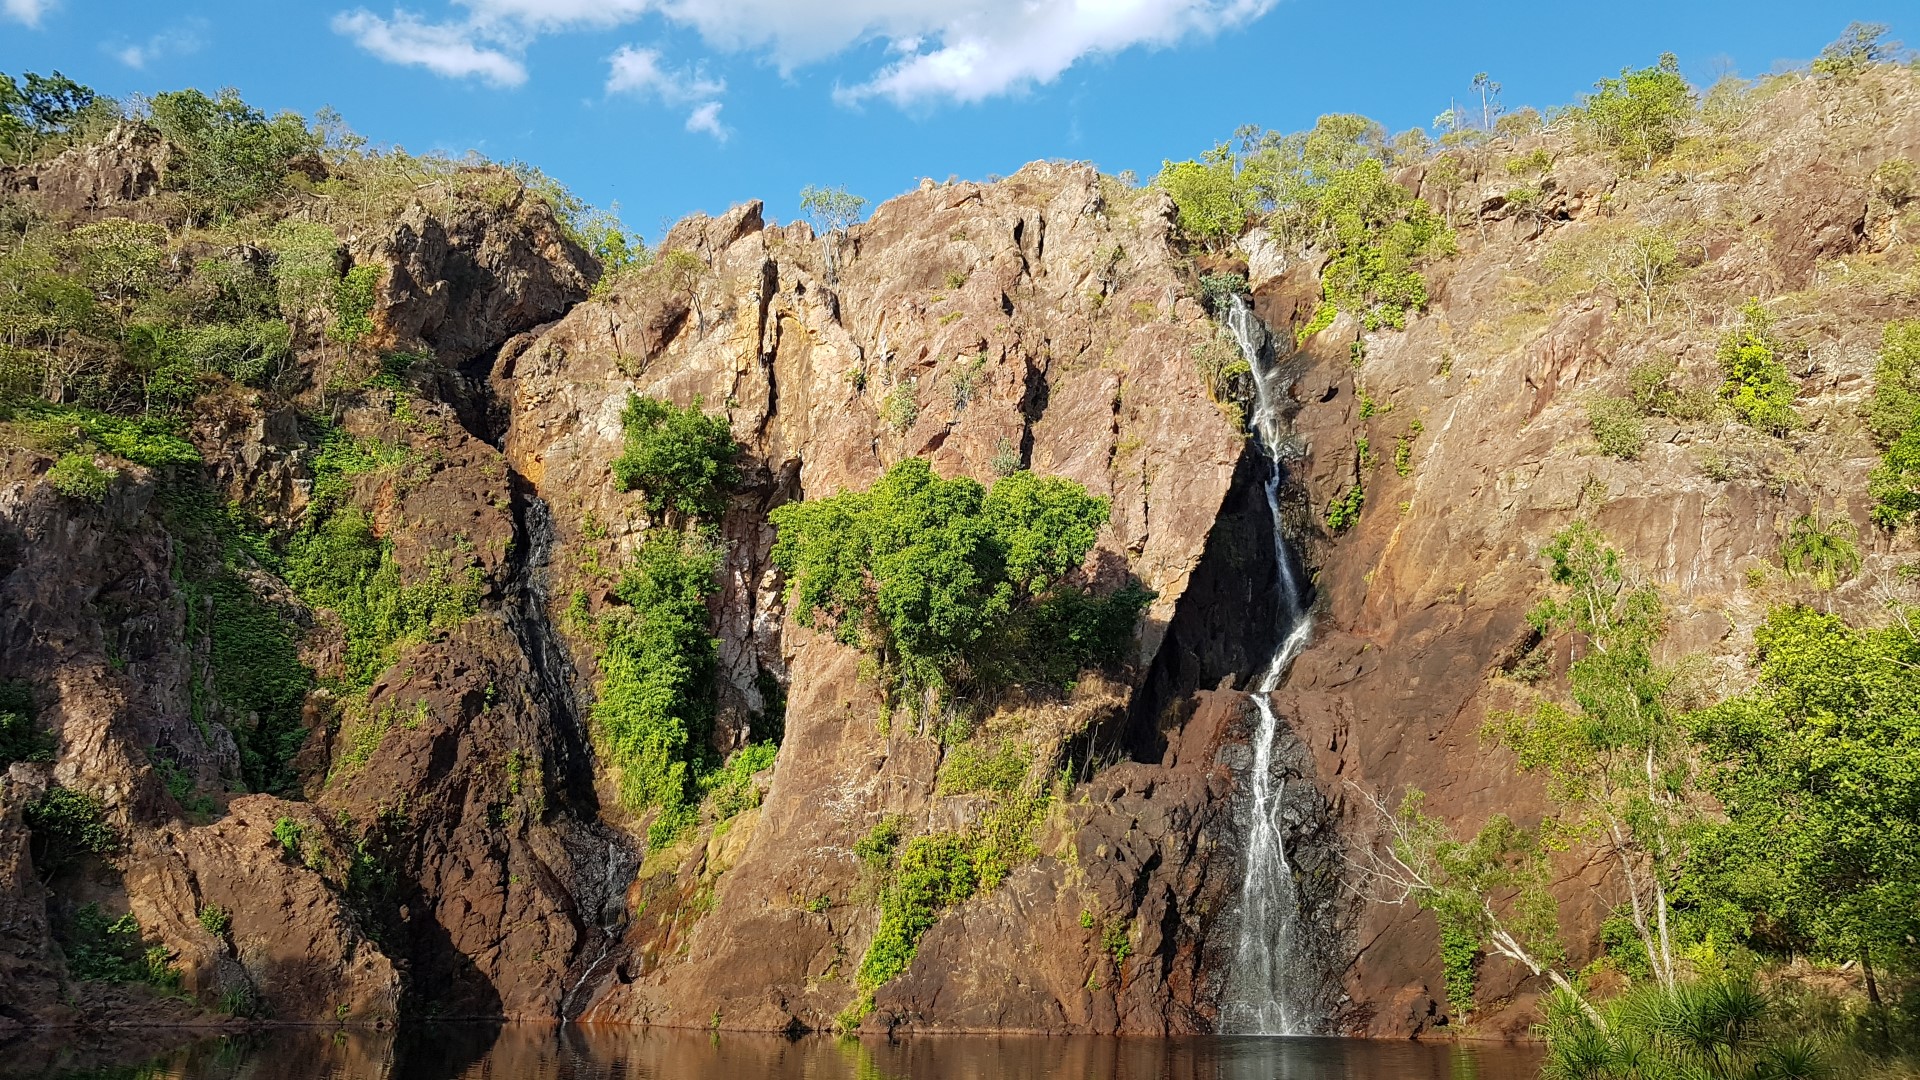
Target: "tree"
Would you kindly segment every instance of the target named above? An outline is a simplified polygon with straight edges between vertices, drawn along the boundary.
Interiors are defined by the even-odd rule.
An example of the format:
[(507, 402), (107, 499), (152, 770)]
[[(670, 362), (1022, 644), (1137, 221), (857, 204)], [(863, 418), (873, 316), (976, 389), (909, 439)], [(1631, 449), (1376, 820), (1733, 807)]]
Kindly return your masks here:
[(673, 292), (685, 296), (696, 317), (697, 326), (702, 333), (705, 329), (704, 313), (699, 300), (699, 286), (710, 270), (706, 262), (693, 252), (682, 249), (676, 249), (665, 254), (654, 263), (657, 272)]
[(1670, 230), (1650, 226), (1631, 230), (1610, 249), (1602, 267), (1602, 278), (1619, 291), (1637, 293), (1643, 310), (1644, 324), (1651, 327), (1656, 313), (1656, 303), (1679, 269), (1678, 252)]
[(1488, 133), (1494, 132), (1496, 120), (1504, 110), (1500, 100), (1502, 88), (1500, 83), (1491, 79), (1488, 72), (1480, 72), (1473, 77), (1472, 84), (1480, 99), (1481, 109), (1481, 130)]
[(1623, 68), (1619, 79), (1603, 79), (1596, 83), (1597, 92), (1583, 98), (1584, 116), (1602, 145), (1614, 151), (1624, 163), (1646, 169), (1676, 146), (1679, 126), (1693, 111), (1693, 90), (1679, 72), (1677, 57), (1667, 52), (1654, 67), (1635, 70)]
[(1864, 961), (1871, 981), (1874, 958), (1912, 957), (1920, 934), (1920, 715), (1920, 645), (1906, 612), (1881, 629), (1856, 628), (1831, 615), (1796, 606), (1776, 609), (1755, 633), (1755, 688), (1690, 717), (1706, 756), (1705, 788), (1723, 805), (1726, 819), (1704, 826), (1697, 844), (1688, 892), (1702, 910), (1765, 945), (1839, 959)]
[(1201, 156), (1200, 160), (1166, 161), (1153, 182), (1174, 200), (1180, 229), (1213, 251), (1240, 235), (1247, 221), (1251, 192), (1241, 173), (1234, 151), (1223, 142)]
[(1742, 308), (1740, 322), (1721, 339), (1716, 355), (1725, 377), (1720, 393), (1743, 423), (1780, 437), (1804, 424), (1793, 405), (1799, 387), (1779, 358), (1787, 344), (1773, 332), (1773, 316), (1756, 300), (1751, 300)]
[(656, 513), (669, 510), (687, 517), (717, 515), (724, 509), (727, 496), (740, 479), (736, 459), (740, 451), (725, 416), (705, 416), (699, 400), (684, 409), (657, 398), (630, 395), (622, 417), (624, 449), (611, 466), (620, 491), (643, 491), (648, 509)]
[(1810, 64), (1813, 75), (1839, 82), (1851, 82), (1872, 66), (1893, 59), (1899, 52), (1899, 43), (1885, 40), (1890, 29), (1886, 24), (1855, 22), (1850, 23), (1840, 38), (1824, 47), (1820, 55)]
[[(1548, 887), (1552, 880), (1547, 847), (1540, 830), (1521, 828), (1505, 815), (1495, 815), (1470, 840), (1458, 840), (1446, 825), (1423, 812), (1424, 794), (1410, 790), (1396, 809), (1353, 784), (1349, 785), (1370, 808), (1379, 838), (1367, 851), (1360, 871), (1374, 900), (1394, 905), (1412, 903), (1435, 915), (1444, 941), (1457, 937), (1515, 962), (1585, 1005), (1565, 971), (1557, 904)], [(1468, 962), (1472, 952), (1463, 949), (1449, 957), (1449, 966)], [(1457, 972), (1448, 970), (1450, 984)]]
[(1130, 638), (1135, 616), (1152, 594), (1132, 588), (1093, 598), (1067, 580), (1091, 550), (1110, 505), (1070, 480), (1015, 471), (987, 488), (966, 477), (940, 478), (924, 458), (897, 461), (872, 488), (779, 507), (770, 515), (779, 532), (771, 558), (788, 577), (788, 603), (799, 624), (830, 630), (843, 642), (872, 650), (897, 690), (907, 691), (917, 712), (929, 697), (964, 683), (987, 685), (1041, 681), (1088, 665), (1114, 662)]
[(1522, 771), (1545, 774), (1549, 796), (1556, 802), (1555, 828), (1568, 842), (1594, 840), (1616, 869), (1628, 913), (1659, 981), (1672, 987), (1676, 974), (1670, 915), (1670, 892), (1685, 858), (1685, 829), (1689, 821), (1689, 743), (1667, 704), (1674, 673), (1655, 662), (1652, 650), (1664, 629), (1662, 605), (1654, 587), (1634, 580), (1625, 561), (1593, 526), (1580, 522), (1561, 530), (1543, 549), (1555, 590), (1536, 605), (1528, 619), (1542, 634), (1569, 633), (1587, 649), (1568, 666), (1568, 701), (1540, 700), (1528, 709), (1493, 714), (1485, 734), (1514, 753)]
[(23, 162), (50, 142), (76, 133), (90, 120), (104, 117), (112, 112), (112, 102), (99, 97), (91, 88), (71, 80), (57, 70), (47, 77), (28, 71), (17, 81), (7, 73), (0, 73), (0, 160)]
[(317, 154), (322, 147), (321, 137), (309, 131), (299, 116), (288, 112), (269, 119), (229, 87), (213, 98), (193, 89), (155, 95), (150, 102), (152, 124), (181, 151), (166, 175), (168, 185), (186, 191), (204, 213), (232, 217), (281, 192), (294, 160), (304, 155)]
[(1869, 492), (1876, 501), (1871, 515), (1876, 522), (1891, 528), (1911, 521), (1920, 508), (1920, 319), (1890, 322), (1884, 330), (1872, 397), (1868, 409), (1869, 428), (1883, 450), (1881, 461), (1869, 477)]
[(808, 185), (800, 192), (800, 205), (822, 237), (823, 251), (826, 260), (829, 285), (837, 278), (839, 250), (851, 226), (858, 222), (867, 204), (867, 199), (849, 193), (844, 186), (830, 188)]

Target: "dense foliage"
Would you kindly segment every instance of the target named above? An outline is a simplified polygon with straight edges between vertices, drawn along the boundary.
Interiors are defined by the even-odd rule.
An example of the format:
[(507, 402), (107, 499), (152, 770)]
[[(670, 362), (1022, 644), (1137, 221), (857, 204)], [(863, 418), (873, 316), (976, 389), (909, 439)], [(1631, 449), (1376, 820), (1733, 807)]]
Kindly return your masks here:
[(736, 460), (739, 450), (725, 416), (707, 417), (698, 400), (683, 409), (658, 398), (630, 395), (623, 417), (624, 452), (611, 463), (620, 490), (642, 492), (649, 511), (670, 511), (685, 516), (715, 516), (723, 510), (726, 496), (740, 480)]
[(1693, 865), (1700, 905), (1738, 932), (1774, 949), (1809, 952), (1842, 960), (1874, 958), (1911, 968), (1920, 934), (1920, 673), (1920, 644), (1904, 621), (1881, 629), (1852, 628), (1834, 616), (1792, 606), (1776, 610), (1756, 633), (1757, 687), (1693, 717), (1709, 758), (1705, 789), (1724, 807), (1725, 817), (1705, 827)]
[(52, 762), (56, 748), (56, 741), (36, 724), (37, 711), (30, 685), (20, 680), (0, 680), (0, 771), (17, 761)]
[(1873, 520), (1889, 527), (1910, 523), (1920, 508), (1920, 319), (1892, 322), (1885, 328), (1868, 415), (1870, 430), (1883, 449), (1881, 461), (1870, 476), (1868, 491), (1875, 501)]
[(1656, 159), (1670, 153), (1678, 142), (1680, 125), (1690, 116), (1693, 106), (1693, 91), (1680, 72), (1676, 56), (1663, 53), (1656, 65), (1641, 69), (1623, 69), (1619, 78), (1601, 79), (1596, 85), (1596, 93), (1586, 96), (1582, 103), (1584, 118), (1601, 145), (1616, 153), (1624, 163), (1649, 168)]
[(1739, 324), (1721, 339), (1716, 355), (1726, 379), (1720, 394), (1740, 420), (1769, 434), (1784, 435), (1804, 424), (1793, 405), (1799, 387), (1781, 360), (1787, 345), (1774, 333), (1772, 316), (1757, 302), (1751, 301), (1742, 308)]
[(1057, 682), (1088, 666), (1118, 662), (1130, 640), (1135, 617), (1151, 596), (1136, 586), (1097, 596), (1067, 580), (1089, 552), (1109, 511), (1109, 504), (1068, 479), (1015, 472), (987, 488), (968, 478), (941, 479), (923, 458), (897, 462), (873, 488), (780, 507), (771, 516), (780, 532), (772, 558), (788, 577), (791, 608), (802, 625), (828, 627), (843, 641), (872, 650), (895, 685), (913, 695), (971, 686)]
[(1154, 183), (1173, 197), (1182, 231), (1215, 249), (1238, 237), (1255, 215), (1264, 215), (1267, 225), (1287, 242), (1314, 246), (1330, 255), (1321, 280), (1329, 302), (1361, 318), (1368, 327), (1403, 327), (1407, 312), (1424, 308), (1428, 296), (1418, 264), (1453, 251), (1453, 231), (1425, 204), (1389, 178), (1386, 170), (1396, 154), (1377, 124), (1363, 117), (1337, 114), (1322, 117), (1311, 131), (1286, 135), (1249, 129), (1241, 133), (1238, 149), (1222, 142), (1196, 160), (1165, 162)]

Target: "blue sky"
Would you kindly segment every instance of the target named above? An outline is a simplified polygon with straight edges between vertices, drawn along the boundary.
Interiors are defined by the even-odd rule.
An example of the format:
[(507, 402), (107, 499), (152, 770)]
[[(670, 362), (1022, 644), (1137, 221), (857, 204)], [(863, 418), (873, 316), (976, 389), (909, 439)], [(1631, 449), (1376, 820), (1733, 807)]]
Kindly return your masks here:
[(373, 142), (533, 162), (599, 205), (617, 204), (628, 226), (655, 240), (673, 218), (760, 197), (778, 220), (794, 217), (803, 184), (843, 185), (876, 201), (911, 188), (921, 176), (983, 178), (1040, 158), (1081, 159), (1150, 176), (1164, 157), (1189, 157), (1246, 123), (1292, 131), (1328, 111), (1362, 111), (1396, 130), (1428, 124), (1483, 69), (1504, 84), (1507, 105), (1567, 103), (1599, 77), (1672, 51), (1699, 84), (1730, 68), (1748, 76), (1811, 58), (1852, 19), (1892, 23), (1895, 38), (1920, 39), (1920, 14), (1910, 0), (1851, 3), (1620, 0), (1607, 6), (1534, 4), (1522, 18), (1497, 5), (1436, 5), (1393, 0), (431, 0), (299, 4), (264, 0), (175, 0), (161, 4), (72, 0), (0, 0), (0, 72), (58, 69), (115, 97), (187, 86), (234, 87), (267, 111), (334, 108)]

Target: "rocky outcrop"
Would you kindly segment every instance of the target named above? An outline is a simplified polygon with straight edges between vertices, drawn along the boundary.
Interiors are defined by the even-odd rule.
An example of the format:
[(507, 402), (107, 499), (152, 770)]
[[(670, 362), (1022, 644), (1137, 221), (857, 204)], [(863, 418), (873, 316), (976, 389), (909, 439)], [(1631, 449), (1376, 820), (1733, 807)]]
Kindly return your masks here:
[[(1304, 909), (1341, 974), (1323, 996), (1342, 1031), (1404, 1035), (1447, 1025), (1431, 920), (1410, 907), (1360, 904), (1348, 857), (1372, 841), (1366, 799), (1422, 789), (1431, 811), (1470, 830), (1496, 811), (1536, 820), (1544, 794), (1478, 734), (1484, 718), (1518, 699), (1505, 669), (1538, 646), (1554, 685), (1572, 642), (1534, 642), (1524, 615), (1542, 586), (1539, 544), (1578, 515), (1595, 520), (1664, 591), (1673, 654), (1702, 653), (1727, 687), (1760, 612), (1799, 588), (1769, 571), (1784, 523), (1817, 506), (1861, 525), (1867, 565), (1830, 603), (1861, 615), (1890, 587), (1908, 544), (1868, 530), (1862, 492), (1873, 449), (1841, 421), (1867, 389), (1879, 326), (1916, 311), (1903, 221), (1866, 179), (1882, 159), (1920, 156), (1920, 113), (1908, 84), (1888, 82), (1871, 125), (1834, 110), (1831, 87), (1786, 86), (1717, 134), (1712, 161), (1632, 178), (1548, 134), (1478, 152), (1479, 176), (1443, 199), (1459, 224), (1460, 253), (1427, 268), (1433, 303), (1403, 331), (1366, 332), (1348, 315), (1289, 348), (1320, 306), (1320, 259), (1259, 232), (1242, 241), (1255, 312), (1278, 333), (1294, 425), (1276, 523), (1234, 401), (1210, 397), (1194, 349), (1216, 335), (1171, 230), (1171, 203), (1078, 166), (1035, 164), (995, 184), (925, 183), (840, 236), (769, 222), (757, 202), (675, 225), (658, 262), (605, 279), (546, 204), (499, 176), (397, 207), (387, 224), (340, 236), (339, 265), (378, 267), (372, 331), (358, 352), (307, 333), (275, 394), (224, 389), (196, 407), (191, 432), (206, 465), (172, 474), (121, 462), (98, 504), (61, 496), (44, 479), (53, 459), (23, 437), (0, 454), (0, 679), (25, 679), (58, 752), (0, 776), (0, 1024), (260, 1019), (386, 1024), (410, 1016), (499, 1017), (795, 1031), (834, 1025), (879, 916), (854, 843), (892, 814), (916, 830), (963, 830), (981, 818), (980, 799), (940, 792), (944, 740), (903, 718), (889, 725), (859, 652), (787, 619), (767, 514), (782, 503), (863, 487), (909, 455), (983, 481), (1020, 467), (1071, 478), (1111, 502), (1111, 517), (1078, 577), (1104, 589), (1132, 579), (1156, 593), (1122, 669), (984, 708), (986, 729), (1015, 730), (1068, 770), (1027, 857), (998, 886), (944, 910), (902, 975), (875, 991), (869, 1030), (1187, 1033), (1216, 1027), (1240, 878), (1253, 708), (1244, 691), (1283, 631), (1271, 537), (1282, 528), (1312, 568), (1316, 636), (1272, 701), (1289, 730), (1274, 768), (1289, 782), (1282, 817)], [(776, 764), (750, 780), (760, 804), (658, 851), (592, 742), (597, 643), (583, 627), (609, 607), (619, 568), (656, 521), (610, 475), (634, 392), (723, 414), (743, 449), (743, 478), (717, 524), (725, 559), (712, 611), (719, 650), (717, 753), (779, 736)], [(406, 581), (449, 586), (462, 614), (410, 632), (371, 680), (321, 679), (298, 720), (307, 737), (279, 794), (242, 794), (243, 735), (262, 724), (207, 690), (210, 596), (186, 559), (201, 508), (177, 500), (189, 472), (283, 540), (303, 518), (329, 437), (383, 447), (390, 464), (337, 476)], [(1641, 362), (1672, 357), (1687, 384), (1712, 391), (1719, 330), (1750, 295), (1778, 311), (1812, 428), (1783, 443), (1730, 424), (1657, 420), (1635, 461), (1595, 453), (1584, 408)], [(133, 126), (101, 146), (0, 175), (0, 191), (70, 220), (147, 211), (166, 153)], [(62, 936), (86, 904), (134, 919), (182, 976), (182, 998), (75, 980)], [(349, 643), (338, 615), (305, 607), (270, 564), (237, 551), (219, 561), (326, 676), (337, 676)], [(116, 844), (58, 871), (38, 866), (24, 812), (56, 784), (98, 799)], [(1580, 260), (1639, 226), (1680, 237), (1675, 273), (1651, 304)], [(1520, 1032), (1537, 988), (1514, 968), (1484, 964), (1478, 1031)], [(1567, 863), (1556, 886), (1578, 954), (1604, 914), (1599, 867)], [(1542, 147), (1554, 164), (1529, 197), (1516, 198), (1501, 156)], [(1324, 508), (1358, 478), (1367, 492), (1358, 525), (1329, 533)]]

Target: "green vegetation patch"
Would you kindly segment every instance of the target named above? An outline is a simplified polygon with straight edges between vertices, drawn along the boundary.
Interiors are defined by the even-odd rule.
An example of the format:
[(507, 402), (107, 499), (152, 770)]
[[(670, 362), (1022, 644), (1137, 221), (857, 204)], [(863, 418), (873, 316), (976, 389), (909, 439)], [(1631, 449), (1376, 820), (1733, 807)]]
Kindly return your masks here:
[(119, 850), (120, 840), (117, 832), (106, 821), (104, 804), (96, 796), (55, 784), (24, 809), (23, 818), (31, 832), (31, 850), (34, 866), (44, 880), (49, 880), (87, 855), (108, 856)]
[(799, 623), (831, 629), (841, 641), (869, 649), (879, 661), (891, 691), (904, 691), (916, 710), (924, 706), (923, 696), (968, 687), (1061, 683), (1086, 667), (1114, 663), (1123, 656), (1139, 611), (1152, 599), (1149, 591), (1132, 585), (1101, 596), (1066, 580), (1092, 548), (1109, 512), (1108, 500), (1091, 496), (1076, 482), (1019, 471), (996, 481), (990, 489), (968, 478), (941, 479), (924, 459), (908, 458), (897, 463), (871, 488), (777, 508), (770, 517), (780, 531), (772, 559), (789, 577), (788, 599)]
[(740, 479), (736, 459), (741, 451), (724, 416), (708, 417), (698, 400), (683, 409), (660, 399), (631, 394), (623, 415), (624, 451), (611, 464), (620, 491), (642, 491), (648, 509), (656, 513), (669, 510), (687, 517), (716, 515), (724, 510), (726, 496)]
[(1742, 309), (1740, 323), (1721, 340), (1716, 354), (1725, 377), (1720, 395), (1741, 421), (1771, 435), (1785, 435), (1805, 424), (1792, 405), (1799, 387), (1780, 359), (1787, 346), (1772, 330), (1772, 316), (1756, 301), (1750, 301)]
[(1870, 429), (1882, 448), (1881, 460), (1870, 476), (1868, 491), (1875, 501), (1873, 520), (1888, 527), (1911, 523), (1920, 508), (1920, 319), (1891, 322), (1885, 329), (1868, 416)]
[(110, 920), (96, 904), (89, 903), (75, 910), (65, 929), (63, 948), (69, 974), (77, 980), (113, 983), (143, 983), (165, 990), (178, 990), (183, 976), (170, 962), (168, 950), (164, 946), (146, 944), (141, 928), (131, 913)]
[(57, 751), (57, 744), (51, 735), (40, 729), (36, 722), (38, 711), (30, 684), (20, 680), (0, 680), (0, 772), (15, 762), (51, 763)]

